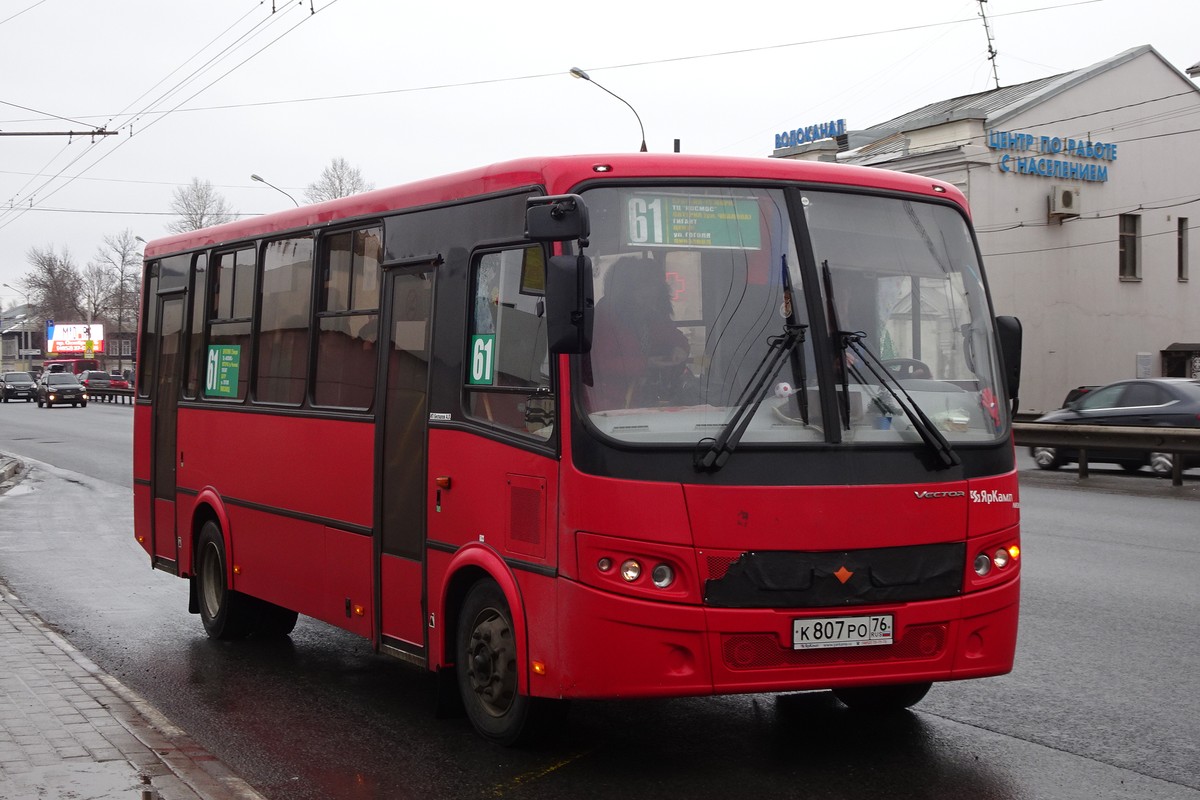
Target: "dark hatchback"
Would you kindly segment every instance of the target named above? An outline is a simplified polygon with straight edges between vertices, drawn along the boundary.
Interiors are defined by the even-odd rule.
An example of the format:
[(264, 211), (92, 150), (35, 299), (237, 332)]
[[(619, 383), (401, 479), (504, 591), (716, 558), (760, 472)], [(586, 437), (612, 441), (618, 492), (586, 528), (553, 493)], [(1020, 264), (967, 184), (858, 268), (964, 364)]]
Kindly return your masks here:
[(28, 372), (7, 372), (0, 376), (0, 393), (3, 397), (3, 403), (12, 400), (24, 400), (28, 402), (33, 400), (36, 394), (36, 384)]
[[(1171, 427), (1200, 428), (1200, 380), (1180, 378), (1149, 378), (1122, 381), (1092, 389), (1071, 401), (1064, 408), (1048, 413), (1035, 421), (1041, 423), (1101, 425), (1139, 427)], [(1129, 471), (1137, 471), (1147, 465), (1158, 475), (1170, 475), (1174, 458), (1168, 453), (1087, 448), (1088, 463), (1115, 463)], [(1031, 447), (1030, 452), (1039, 468), (1050, 470), (1078, 460), (1078, 449), (1047, 447)], [(1200, 466), (1200, 455), (1187, 455), (1182, 466), (1186, 469)]]
[(85, 370), (77, 375), (80, 383), (91, 392), (111, 388), (112, 384), (112, 376), (107, 372), (100, 370)]
[(39, 407), (51, 407), (56, 404), (68, 403), (73, 406), (86, 407), (88, 399), (87, 391), (74, 374), (67, 372), (56, 372), (54, 373), (44, 373), (38, 383), (37, 390), (37, 403)]

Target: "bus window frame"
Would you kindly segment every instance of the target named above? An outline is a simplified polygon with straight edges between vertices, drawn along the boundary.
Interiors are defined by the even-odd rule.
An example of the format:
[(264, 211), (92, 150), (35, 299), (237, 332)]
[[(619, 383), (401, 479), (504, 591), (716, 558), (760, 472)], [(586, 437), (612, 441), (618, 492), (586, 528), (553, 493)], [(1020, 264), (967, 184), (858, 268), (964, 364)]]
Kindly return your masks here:
[[(301, 229), (314, 235), (312, 290), (310, 305), (310, 328), (308, 362), (308, 383), (304, 406), (320, 412), (371, 417), (375, 416), (375, 401), (380, 375), (376, 364), (371, 399), (366, 407), (338, 405), (317, 402), (317, 396), (321, 322), (325, 319), (361, 317), (372, 313), (376, 330), (375, 347), (379, 347), (382, 332), (378, 328), (381, 311), (381, 296), (385, 265), (387, 261), (387, 228), (384, 217), (374, 216), (350, 220), (327, 229), (313, 228)], [(377, 265), (376, 306), (372, 308), (349, 308), (332, 311), (322, 309), (323, 297), (323, 273), (328, 260), (325, 242), (337, 236), (369, 230), (378, 228), (380, 249)], [(355, 284), (352, 259), (349, 281), (350, 292), (353, 292)]]
[[(242, 381), (241, 372), (246, 371), (245, 392), (236, 397), (221, 397), (208, 394), (203, 387), (207, 384), (206, 376), (202, 376), (198, 396), (203, 402), (244, 406), (251, 402), (251, 389), (255, 348), (254, 344), (259, 288), (257, 284), (259, 256), (259, 240), (253, 239), (231, 243), (208, 251), (207, 277), (205, 285), (205, 299), (204, 343), (205, 353), (212, 344), (214, 324), (221, 325), (241, 323), (248, 323), (249, 351), (250, 359), (244, 364), (239, 363), (239, 385)], [(222, 270), (221, 259), (228, 254), (234, 256), (233, 275), (229, 290), (233, 294), (229, 304), (231, 315), (236, 311), (239, 262), (236, 255), (249, 251), (254, 261), (249, 266), (253, 281), (251, 286), (250, 315), (245, 317), (218, 318), (219, 310), (213, 306), (222, 301), (219, 284)]]
[[(481, 261), (486, 255), (528, 250), (534, 247), (541, 250), (544, 264), (548, 264), (552, 253), (549, 244), (525, 239), (502, 242), (493, 241), (477, 245), (468, 255), (464, 316), (464, 324), (460, 333), (463, 341), (459, 371), (459, 393), (460, 413), (467, 424), (490, 438), (511, 443), (519, 442), (524, 447), (533, 446), (535, 450), (557, 452), (562, 420), (559, 384), (559, 356), (550, 352), (547, 341), (546, 356), (548, 367), (547, 384), (544, 391), (536, 387), (482, 385), (470, 383), (471, 341), (475, 333), (474, 308), (477, 288), (478, 270)], [(487, 395), (532, 396), (539, 394), (554, 402), (552, 433), (546, 437), (489, 419), (471, 411), (471, 396), (478, 392), (482, 401)], [(544, 308), (545, 297), (544, 288), (540, 293), (524, 291), (525, 267), (522, 263), (518, 289), (520, 295), (538, 297)], [(545, 325), (545, 313), (543, 309), (542, 321)]]
[[(318, 287), (318, 253), (319, 241), (318, 230), (311, 228), (302, 228), (277, 236), (258, 240), (256, 248), (255, 279), (255, 293), (251, 329), (251, 370), (247, 395), (253, 405), (276, 409), (302, 409), (310, 399), (313, 380), (314, 324), (316, 317), (315, 309)], [(267, 251), (270, 246), (277, 243), (307, 239), (311, 245), (311, 254), (309, 262), (308, 301), (306, 316), (307, 334), (304, 347), (304, 387), (298, 402), (266, 400), (259, 397), (259, 366), (261, 358), (262, 312), (265, 295), (264, 289)]]

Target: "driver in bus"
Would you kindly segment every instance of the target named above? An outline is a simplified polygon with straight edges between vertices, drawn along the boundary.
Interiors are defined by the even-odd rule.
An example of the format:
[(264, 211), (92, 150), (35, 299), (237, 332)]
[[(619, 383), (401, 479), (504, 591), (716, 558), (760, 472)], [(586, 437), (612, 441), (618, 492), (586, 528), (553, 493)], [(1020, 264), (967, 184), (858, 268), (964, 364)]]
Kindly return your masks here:
[(595, 383), (589, 391), (591, 409), (595, 410), (660, 406), (677, 401), (687, 377), (688, 340), (673, 321), (670, 290), (661, 263), (634, 256), (623, 256), (612, 264), (605, 275), (603, 296), (596, 305), (591, 361)]

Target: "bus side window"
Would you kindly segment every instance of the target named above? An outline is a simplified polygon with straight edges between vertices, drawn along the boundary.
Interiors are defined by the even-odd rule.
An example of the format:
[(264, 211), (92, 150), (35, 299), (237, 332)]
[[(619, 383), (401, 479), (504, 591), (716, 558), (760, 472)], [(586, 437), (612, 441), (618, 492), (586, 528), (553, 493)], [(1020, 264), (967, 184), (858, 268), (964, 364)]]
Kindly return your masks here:
[(249, 382), (251, 339), (251, 320), (255, 290), (255, 248), (244, 248), (236, 251), (223, 253), (216, 258), (214, 274), (210, 276), (209, 327), (208, 349), (205, 372), (204, 397), (245, 400)]
[(376, 388), (379, 290), (382, 247), (382, 227), (376, 226), (331, 234), (322, 240), (319, 262), (316, 357), (312, 400), (316, 405), (368, 411), (372, 405)]
[(548, 440), (553, 433), (555, 411), (551, 386), (544, 311), (545, 254), (540, 245), (481, 254), (475, 258), (472, 270), (472, 289), (465, 377), (468, 415), (489, 424)]

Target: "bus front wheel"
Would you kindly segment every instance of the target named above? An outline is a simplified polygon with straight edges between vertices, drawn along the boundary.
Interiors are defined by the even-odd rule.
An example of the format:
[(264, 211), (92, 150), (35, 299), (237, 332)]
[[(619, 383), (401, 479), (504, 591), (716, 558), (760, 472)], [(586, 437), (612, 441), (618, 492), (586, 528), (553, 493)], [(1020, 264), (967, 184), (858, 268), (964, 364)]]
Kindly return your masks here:
[(921, 683), (842, 688), (833, 690), (835, 697), (844, 704), (854, 710), (874, 712), (885, 712), (898, 711), (911, 707), (923, 699), (933, 685), (930, 681)]
[(198, 541), (196, 555), (196, 568), (197, 594), (201, 619), (207, 633), (211, 638), (225, 640), (244, 638), (251, 632), (253, 619), (250, 599), (229, 587), (226, 578), (226, 556), (222, 533), (218, 524), (210, 520), (203, 525)]
[(456, 634), (456, 670), (459, 689), (468, 717), (478, 732), (489, 740), (505, 745), (512, 745), (528, 740), (538, 726), (534, 720), (549, 701), (538, 701), (518, 691), (518, 671), (521, 667), (513, 628), (511, 611), (499, 586), (491, 580), (481, 580), (470, 589), (464, 601)]

